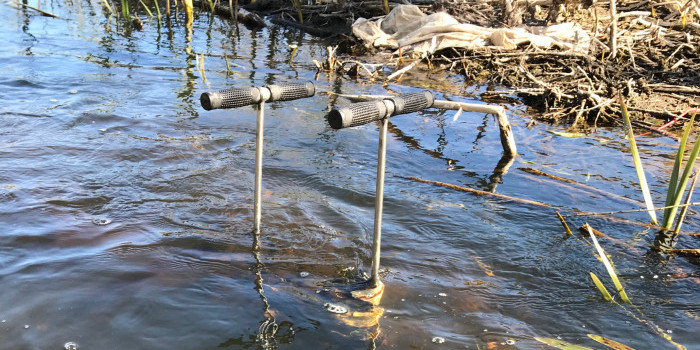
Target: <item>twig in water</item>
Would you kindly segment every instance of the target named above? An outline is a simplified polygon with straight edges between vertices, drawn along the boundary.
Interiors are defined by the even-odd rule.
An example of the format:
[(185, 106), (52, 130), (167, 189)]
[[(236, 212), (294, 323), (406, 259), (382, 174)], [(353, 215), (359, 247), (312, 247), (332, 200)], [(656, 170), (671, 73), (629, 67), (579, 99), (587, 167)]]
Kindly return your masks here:
[(572, 232), (565, 220), (559, 212), (560, 211), (556, 211), (556, 214), (563, 226), (567, 234), (570, 236), (572, 235)]
[(435, 185), (450, 188), (459, 191), (475, 194), (481, 196), (489, 196), (494, 197), (505, 200), (542, 207), (550, 208), (554, 208), (554, 206), (541, 202), (503, 195), (503, 194), (489, 192), (470, 188), (437, 181), (427, 180), (415, 177), (404, 177), (407, 179), (423, 183)]
[(28, 8), (29, 8), (38, 12), (45, 16), (56, 18), (60, 18), (59, 16), (54, 14), (40, 9), (27, 4), (15, 2), (11, 3), (18, 6), (22, 6)]

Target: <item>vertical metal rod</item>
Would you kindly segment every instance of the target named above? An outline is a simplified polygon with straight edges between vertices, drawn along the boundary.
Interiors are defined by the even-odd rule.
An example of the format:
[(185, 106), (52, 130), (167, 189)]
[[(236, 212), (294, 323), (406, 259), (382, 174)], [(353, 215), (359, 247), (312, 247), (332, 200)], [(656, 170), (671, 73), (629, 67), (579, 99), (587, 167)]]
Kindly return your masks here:
[(376, 186), (375, 209), (374, 223), (373, 246), (371, 278), (375, 288), (379, 283), (379, 271), (381, 247), (381, 228), (383, 208), (384, 185), (386, 156), (386, 141), (388, 129), (388, 118), (381, 119), (381, 126), (379, 138)]
[(262, 168), (263, 146), (264, 112), (264, 100), (258, 104), (256, 132), (256, 150), (255, 159), (254, 202), (254, 230), (256, 235), (260, 232), (261, 212), (261, 205), (262, 197), (261, 199), (262, 185)]

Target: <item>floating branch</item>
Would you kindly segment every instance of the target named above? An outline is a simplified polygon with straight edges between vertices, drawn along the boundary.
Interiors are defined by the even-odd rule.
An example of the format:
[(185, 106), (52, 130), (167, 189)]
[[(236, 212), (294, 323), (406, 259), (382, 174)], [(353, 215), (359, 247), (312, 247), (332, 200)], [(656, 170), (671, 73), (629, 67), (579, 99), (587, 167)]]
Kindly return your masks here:
[(554, 206), (541, 202), (503, 195), (503, 194), (489, 192), (470, 188), (437, 181), (427, 180), (415, 177), (404, 177), (407, 179), (419, 182), (450, 188), (459, 191), (475, 194), (481, 196), (489, 196), (494, 197), (505, 200), (510, 201), (542, 207), (549, 208), (554, 208)]
[(45, 16), (56, 18), (60, 18), (59, 16), (54, 14), (40, 9), (27, 4), (15, 2), (11, 3), (18, 6), (22, 6), (33, 10), (36, 11)]

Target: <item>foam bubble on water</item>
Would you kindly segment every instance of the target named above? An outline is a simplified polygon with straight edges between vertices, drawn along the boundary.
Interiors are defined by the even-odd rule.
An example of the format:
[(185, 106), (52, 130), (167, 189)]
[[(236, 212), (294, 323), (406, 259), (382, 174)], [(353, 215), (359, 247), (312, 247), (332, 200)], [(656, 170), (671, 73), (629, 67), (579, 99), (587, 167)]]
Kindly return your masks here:
[(330, 312), (340, 314), (344, 314), (348, 312), (348, 311), (347, 307), (337, 304), (327, 303), (323, 305), (325, 309)]
[(445, 342), (445, 338), (437, 336), (436, 336), (432, 338), (432, 342), (437, 344), (441, 344)]
[(78, 347), (77, 343), (73, 342), (68, 342), (64, 344), (64, 349), (69, 350), (77, 350), (78, 348)]
[(104, 226), (109, 224), (113, 221), (110, 219), (99, 218), (95, 218), (91, 221), (96, 225), (100, 226)]
[(303, 278), (304, 278), (309, 276), (309, 272), (301, 271), (303, 272), (299, 272), (299, 276)]

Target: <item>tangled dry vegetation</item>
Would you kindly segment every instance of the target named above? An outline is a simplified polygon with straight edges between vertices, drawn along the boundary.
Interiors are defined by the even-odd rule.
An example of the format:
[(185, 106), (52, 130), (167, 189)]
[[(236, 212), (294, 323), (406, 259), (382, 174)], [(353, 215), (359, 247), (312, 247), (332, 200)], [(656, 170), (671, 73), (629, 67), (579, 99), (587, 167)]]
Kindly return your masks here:
[(348, 34), (350, 26), (359, 16), (367, 18), (384, 15), (382, 0), (364, 1), (353, 0), (321, 1), (305, 4), (298, 1), (259, 0), (245, 7), (264, 15), (273, 15), (273, 22), (295, 26), (317, 35), (341, 34), (339, 47), (330, 49), (326, 62), (319, 63), (319, 69), (332, 71), (355, 78), (383, 82), (400, 79), (403, 73), (420, 66), (428, 70), (446, 70), (462, 74), (467, 84), (491, 84), (507, 88), (482, 92), (480, 97), (487, 101), (518, 100), (537, 110), (540, 119), (570, 123), (572, 127), (616, 123), (620, 120), (619, 93), (634, 116), (636, 126), (663, 133), (658, 127), (669, 120), (685, 121), (677, 116), (690, 109), (700, 107), (700, 0), (643, 0), (601, 1), (579, 0), (409, 0), (427, 13), (442, 11), (448, 12), (461, 22), (490, 27), (505, 27), (545, 25), (569, 21), (576, 22), (588, 32), (593, 40), (588, 54), (554, 49), (545, 51), (530, 45), (511, 50), (495, 48), (446, 49), (418, 58), (405, 57), (399, 52), (384, 52), (372, 47), (365, 47)]
[[(589, 54), (543, 51), (528, 47), (516, 52), (465, 52), (459, 61), (467, 78), (478, 79), (479, 72), (485, 70), (492, 72), (491, 79), (511, 88), (507, 91), (486, 92), (483, 97), (510, 95), (518, 95), (529, 105), (538, 109), (546, 119), (565, 118), (574, 124), (585, 121), (594, 123), (619, 120), (620, 111), (617, 96), (618, 92), (624, 97), (630, 110), (637, 113), (636, 125), (657, 131), (656, 124), (665, 119), (674, 118), (685, 110), (700, 106), (700, 24), (700, 2), (696, 0), (659, 2), (654, 1), (600, 2), (576, 3), (554, 0), (516, 0), (490, 10), (501, 11), (502, 22), (540, 24), (564, 21), (576, 21), (594, 38)], [(486, 21), (484, 3), (471, 5), (445, 0), (444, 4), (438, 6), (464, 21), (469, 20)], [(544, 5), (550, 5), (546, 11), (537, 8)], [(441, 59), (455, 61), (453, 57)]]

